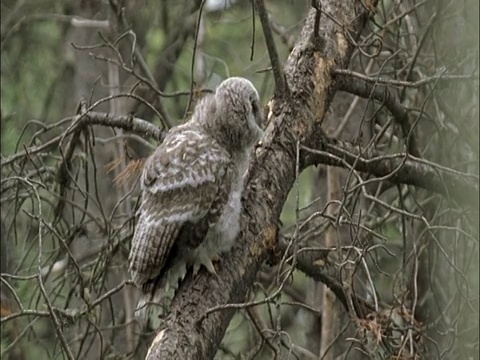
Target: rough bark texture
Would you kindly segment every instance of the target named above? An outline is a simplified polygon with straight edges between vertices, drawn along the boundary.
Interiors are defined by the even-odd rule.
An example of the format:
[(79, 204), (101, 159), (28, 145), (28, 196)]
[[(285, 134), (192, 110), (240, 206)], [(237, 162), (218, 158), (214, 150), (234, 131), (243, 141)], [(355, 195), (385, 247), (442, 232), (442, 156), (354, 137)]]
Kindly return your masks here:
[[(345, 68), (353, 46), (349, 41), (350, 36), (355, 37), (364, 24), (368, 14), (359, 1), (323, 1), (318, 32), (314, 35), (315, 10), (310, 11), (298, 42), (287, 60), (285, 73), (290, 94), (279, 94), (270, 101), (270, 113), (263, 143), (252, 162), (243, 203), (242, 231), (233, 250), (222, 260), (217, 279), (203, 272), (195, 279), (189, 278), (182, 284), (172, 304), (171, 309), (150, 348), (146, 359), (208, 359), (213, 358), (234, 313), (233, 309), (225, 309), (211, 313), (199, 324), (198, 320), (211, 308), (220, 305), (244, 301), (248, 290), (255, 279), (260, 266), (276, 248), (278, 221), (284, 202), (295, 178), (296, 140), (303, 141), (311, 136), (314, 128), (321, 124), (335, 91), (332, 76), (335, 67)], [(331, 20), (332, 16), (342, 27)]]

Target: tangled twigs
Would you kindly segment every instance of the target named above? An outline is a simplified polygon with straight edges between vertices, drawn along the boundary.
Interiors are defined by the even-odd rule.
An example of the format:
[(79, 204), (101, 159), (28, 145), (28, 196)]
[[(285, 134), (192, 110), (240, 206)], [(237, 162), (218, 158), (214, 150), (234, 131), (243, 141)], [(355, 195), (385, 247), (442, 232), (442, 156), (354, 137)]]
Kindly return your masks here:
[[(157, 141), (161, 141), (164, 136), (164, 131), (147, 121), (130, 115), (121, 115), (91, 111), (82, 115), (80, 120), (83, 125), (99, 125), (109, 127), (114, 127), (121, 128), (126, 131), (130, 131), (138, 133), (148, 138), (151, 138)], [(28, 152), (30, 156), (36, 155), (40, 153), (46, 152), (59, 145), (63, 138), (70, 135), (80, 123), (73, 128), (70, 128), (65, 132), (60, 135), (53, 138), (42, 145), (29, 147)], [(27, 156), (27, 155), (27, 151), (21, 151), (2, 160), (1, 165), (3, 167), (12, 163)], [(72, 117), (71, 120), (75, 121), (78, 117)]]
[(77, 116), (80, 116), (79, 125), (75, 127), (72, 137), (67, 146), (67, 149), (64, 155), (60, 146), (60, 151), (62, 155), (62, 162), (60, 163), (56, 179), (59, 187), (59, 193), (58, 191), (59, 198), (54, 211), (54, 216), (56, 220), (60, 216), (65, 205), (65, 198), (66, 192), (72, 178), (71, 174), (72, 166), (72, 159), (75, 148), (79, 145), (80, 135), (85, 130), (85, 125), (81, 121), (82, 114), (86, 112), (87, 105), (85, 100), (83, 98), (79, 105)]

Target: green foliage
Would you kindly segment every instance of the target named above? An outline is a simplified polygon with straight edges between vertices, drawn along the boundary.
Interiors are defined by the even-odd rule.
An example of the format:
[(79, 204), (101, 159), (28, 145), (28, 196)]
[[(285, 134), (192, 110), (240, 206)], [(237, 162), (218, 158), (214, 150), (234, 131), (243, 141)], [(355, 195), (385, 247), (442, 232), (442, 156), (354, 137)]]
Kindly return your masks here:
[[(6, 49), (2, 54), (1, 104), (2, 110), (2, 152), (6, 154), (14, 152), (14, 143), (19, 136), (22, 128), (27, 120), (35, 119), (46, 123), (57, 120), (60, 114), (61, 102), (56, 103), (49, 98), (59, 94), (55, 94), (50, 88), (61, 71), (63, 61), (61, 47), (59, 47), (61, 36), (61, 28), (59, 23), (52, 21), (39, 21), (20, 27), (18, 32), (11, 36), (6, 45)], [(42, 118), (46, 111), (45, 104), (51, 104), (52, 109), (50, 109), (51, 118)], [(24, 135), (31, 135), (31, 130)]]
[(165, 40), (165, 34), (163, 30), (159, 28), (152, 28), (147, 32), (145, 41), (146, 43), (146, 49), (148, 49), (146, 56), (146, 60), (151, 69), (153, 68), (158, 54), (161, 50)]

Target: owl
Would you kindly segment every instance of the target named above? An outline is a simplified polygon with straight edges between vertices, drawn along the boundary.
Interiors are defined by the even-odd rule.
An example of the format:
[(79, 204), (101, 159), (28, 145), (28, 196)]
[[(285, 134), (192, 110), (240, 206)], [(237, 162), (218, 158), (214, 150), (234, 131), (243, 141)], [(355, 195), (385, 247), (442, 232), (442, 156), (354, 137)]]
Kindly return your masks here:
[(189, 121), (170, 130), (163, 142), (146, 161), (141, 178), (141, 201), (138, 212), (138, 219), (129, 256), (129, 271), (135, 284), (141, 288), (144, 295), (136, 310), (141, 312), (145, 305), (159, 302), (162, 294), (175, 287), (191, 267), (195, 276), (203, 265), (210, 273), (216, 274), (212, 260), (231, 248), (238, 233), (244, 177), (251, 151), (262, 135), (259, 95), (251, 82), (243, 78), (231, 77), (221, 83), (213, 94), (205, 96), (196, 107)]

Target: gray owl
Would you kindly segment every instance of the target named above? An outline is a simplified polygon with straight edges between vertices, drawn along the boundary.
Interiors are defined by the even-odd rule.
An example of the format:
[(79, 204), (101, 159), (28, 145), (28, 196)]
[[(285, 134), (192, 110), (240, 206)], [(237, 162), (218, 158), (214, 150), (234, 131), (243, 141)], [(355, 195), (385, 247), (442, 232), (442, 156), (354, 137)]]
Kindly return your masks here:
[(133, 280), (142, 290), (145, 296), (139, 303), (137, 311), (149, 303), (156, 303), (163, 292), (176, 287), (190, 266), (196, 275), (202, 264), (210, 273), (216, 273), (212, 261), (218, 254), (231, 248), (239, 230), (239, 218), (241, 207), (241, 197), (244, 186), (244, 176), (251, 151), (262, 135), (259, 95), (251, 82), (243, 78), (233, 77), (222, 82), (213, 94), (205, 96), (196, 107), (189, 121), (170, 130), (163, 142), (146, 161), (141, 178), (142, 198), (138, 213), (138, 220), (129, 257), (129, 270)]

